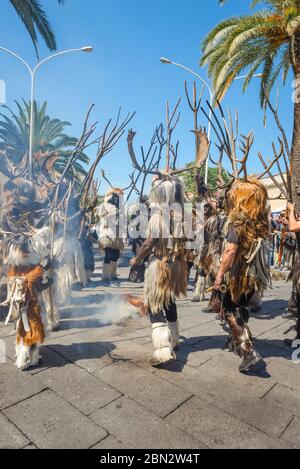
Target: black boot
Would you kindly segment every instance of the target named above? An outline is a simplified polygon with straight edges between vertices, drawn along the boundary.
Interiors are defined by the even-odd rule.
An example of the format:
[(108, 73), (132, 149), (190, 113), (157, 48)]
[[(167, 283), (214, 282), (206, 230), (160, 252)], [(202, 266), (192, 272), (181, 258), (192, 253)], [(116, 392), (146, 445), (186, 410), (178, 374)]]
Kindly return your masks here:
[(251, 349), (246, 351), (245, 349), (243, 352), (243, 357), (242, 362), (239, 367), (239, 372), (244, 372), (249, 371), (249, 369), (262, 360), (262, 358), (258, 352), (253, 348)]

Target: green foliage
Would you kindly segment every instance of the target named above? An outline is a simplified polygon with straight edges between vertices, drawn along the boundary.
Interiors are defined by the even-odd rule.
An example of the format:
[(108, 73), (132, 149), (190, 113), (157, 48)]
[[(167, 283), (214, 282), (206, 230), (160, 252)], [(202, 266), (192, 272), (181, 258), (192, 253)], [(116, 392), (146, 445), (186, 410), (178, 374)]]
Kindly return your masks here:
[[(183, 177), (185, 189), (186, 192), (192, 193), (196, 196), (196, 188), (194, 171), (191, 170), (183, 173)], [(208, 186), (212, 193), (218, 192), (217, 182), (218, 174), (218, 168), (213, 168), (209, 167), (208, 170)], [(221, 173), (225, 183), (229, 182), (230, 179), (226, 170), (224, 168)], [(201, 174), (204, 178), (205, 172), (205, 168), (202, 168)], [(189, 166), (193, 165), (193, 162), (186, 165)]]
[[(30, 36), (35, 48), (36, 54), (38, 56), (37, 46), (38, 42), (38, 32), (45, 42), (48, 48), (52, 51), (56, 50), (56, 41), (54, 33), (48, 20), (47, 15), (41, 4), (39, 0), (9, 0), (10, 3), (15, 10), (20, 19), (23, 23), (26, 29)], [(59, 4), (64, 4), (65, 0), (57, 0)]]
[[(63, 171), (72, 153), (72, 150), (76, 144), (77, 138), (69, 136), (65, 132), (65, 128), (72, 125), (68, 122), (50, 118), (47, 114), (47, 101), (40, 105), (34, 102), (34, 121), (33, 146), (34, 162), (36, 163), (39, 153), (57, 152), (58, 158), (53, 168), (59, 172)], [(18, 112), (14, 112), (7, 106), (2, 106), (8, 111), (9, 115), (0, 113), (0, 150), (9, 147), (13, 150), (14, 157), (13, 161), (14, 165), (19, 164), (27, 153), (29, 149), (30, 113), (30, 103), (23, 100), (22, 103), (15, 101)], [(67, 176), (77, 179), (87, 174), (82, 164), (89, 164), (89, 158), (83, 152), (71, 167)]]
[[(202, 48), (203, 55), (200, 64), (208, 66), (208, 74), (213, 80), (216, 96), (220, 101), (235, 78), (242, 72), (247, 74), (244, 83), (244, 91), (255, 73), (262, 73), (260, 98), (261, 104), (265, 105), (265, 89), (268, 93), (281, 73), (284, 83), (291, 66), (294, 70), (296, 61), (300, 60), (294, 52), (294, 42), (295, 34), (300, 32), (300, 0), (254, 0), (251, 4), (252, 8), (262, 4), (264, 8), (249, 15), (233, 17), (219, 23), (207, 36), (203, 42)], [(224, 0), (218, 3), (224, 4)]]

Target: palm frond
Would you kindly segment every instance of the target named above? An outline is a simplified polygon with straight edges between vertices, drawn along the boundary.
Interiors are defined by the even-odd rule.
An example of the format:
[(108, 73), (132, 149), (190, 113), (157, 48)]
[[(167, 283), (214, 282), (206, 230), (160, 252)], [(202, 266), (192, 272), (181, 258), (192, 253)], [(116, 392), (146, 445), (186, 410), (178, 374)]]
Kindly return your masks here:
[[(37, 47), (38, 43), (38, 37), (37, 33), (39, 33), (45, 42), (48, 48), (52, 51), (56, 50), (57, 46), (55, 36), (51, 26), (48, 20), (47, 15), (39, 0), (9, 0), (12, 6), (21, 20), (30, 36), (34, 46), (37, 57), (38, 57), (38, 51)], [(58, 3), (62, 5), (65, 3), (65, 0), (58, 0)]]
[(300, 0), (256, 0), (251, 3), (252, 8), (262, 5), (262, 9), (255, 11), (251, 14), (227, 19), (219, 24), (207, 35), (202, 44), (202, 52), (201, 65), (207, 65), (207, 73), (213, 82), (216, 99), (221, 99), (234, 79), (243, 71), (246, 75), (243, 88), (245, 91), (253, 76), (257, 71), (262, 72), (263, 76), (261, 90), (261, 104), (264, 105), (264, 89), (270, 91), (278, 77), (282, 74), (284, 83), (291, 66), (291, 58), (296, 56), (292, 44), (295, 33), (300, 30)]
[[(64, 169), (72, 155), (72, 151), (77, 142), (77, 138), (68, 135), (63, 131), (72, 124), (67, 121), (62, 121), (56, 118), (52, 119), (47, 114), (47, 101), (40, 105), (36, 102), (33, 103), (34, 122), (33, 149), (35, 156), (35, 171), (39, 171), (38, 163), (39, 161), (38, 155), (53, 152), (57, 153), (58, 157), (56, 167)], [(10, 146), (16, 155), (14, 163), (19, 163), (28, 149), (29, 145), (30, 113), (31, 103), (24, 100), (21, 103), (16, 101), (16, 113), (5, 105), (4, 107), (8, 112), (8, 116), (4, 113), (0, 114), (0, 147)], [(86, 172), (83, 166), (89, 164), (89, 159), (87, 155), (83, 153), (78, 156), (76, 165), (70, 169), (69, 174), (76, 174), (85, 175)]]

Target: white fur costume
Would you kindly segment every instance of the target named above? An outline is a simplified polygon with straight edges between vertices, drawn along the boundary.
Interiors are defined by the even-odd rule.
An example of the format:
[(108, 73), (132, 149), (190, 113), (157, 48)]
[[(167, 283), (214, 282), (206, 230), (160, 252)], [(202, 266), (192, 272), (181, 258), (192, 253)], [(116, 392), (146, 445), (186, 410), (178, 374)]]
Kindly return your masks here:
[[(166, 174), (161, 178), (153, 181), (149, 199), (152, 212), (148, 227), (149, 236), (143, 244), (136, 258), (136, 263), (152, 253), (145, 275), (144, 294), (145, 302), (148, 306), (152, 328), (152, 337), (154, 352), (150, 362), (152, 366), (157, 366), (175, 359), (176, 357), (174, 350), (178, 348), (179, 336), (176, 305), (174, 300), (186, 294), (187, 280), (187, 268), (184, 250), (182, 210), (183, 212), (184, 196), (183, 185), (178, 178)], [(170, 212), (171, 205), (172, 209), (171, 219), (165, 213)]]
[[(118, 188), (113, 188), (106, 193), (103, 204), (98, 207), (96, 213), (100, 219), (96, 229), (99, 241), (99, 249), (105, 251), (105, 257), (103, 265), (103, 269), (102, 280), (106, 282), (117, 279), (117, 260), (119, 256), (119, 252), (123, 250), (123, 241), (119, 231), (119, 209), (122, 202), (123, 191)], [(107, 250), (113, 250), (114, 259), (107, 258), (108, 255)]]

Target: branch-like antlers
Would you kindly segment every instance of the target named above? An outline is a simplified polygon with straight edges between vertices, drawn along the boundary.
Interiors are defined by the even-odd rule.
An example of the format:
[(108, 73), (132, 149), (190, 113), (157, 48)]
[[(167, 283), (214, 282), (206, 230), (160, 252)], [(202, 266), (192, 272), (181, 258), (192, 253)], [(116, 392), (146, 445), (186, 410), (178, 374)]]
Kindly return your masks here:
[(124, 133), (126, 127), (136, 113), (128, 113), (121, 123), (119, 123), (121, 112), (121, 108), (120, 108), (115, 122), (112, 126), (112, 119), (109, 119), (105, 127), (102, 135), (97, 139), (98, 147), (96, 156), (95, 161), (91, 167), (82, 185), (83, 203), (84, 204), (86, 198), (97, 167), (99, 163), (105, 155), (112, 151), (112, 150)]
[[(279, 142), (280, 146), (279, 152), (278, 153), (275, 146), (272, 142), (272, 147), (274, 156), (273, 160), (267, 164), (259, 151), (258, 155), (260, 160), (264, 168), (264, 172), (259, 175), (258, 178), (259, 179), (263, 178), (267, 174), (273, 182), (277, 187), (282, 195), (286, 198), (289, 198), (289, 193), (288, 186), (281, 169), (280, 165), (279, 160), (283, 155), (284, 151), (283, 141), (279, 138)], [(278, 167), (280, 176), (283, 184), (279, 183), (276, 178), (270, 171), (276, 162)]]
[[(242, 158), (237, 158), (237, 146), (239, 131), (238, 113), (236, 112), (234, 118), (229, 110), (228, 112), (228, 122), (225, 116), (224, 112), (219, 102), (217, 103), (221, 118), (219, 118), (216, 112), (209, 102), (207, 100), (207, 104), (209, 108), (209, 113), (203, 108), (201, 108), (210, 123), (218, 141), (217, 146), (219, 153), (219, 158), (217, 163), (211, 159), (211, 161), (218, 166), (218, 184), (219, 188), (224, 188), (230, 186), (234, 179), (242, 177), (246, 180), (247, 178), (247, 161), (254, 142), (254, 135), (252, 131), (247, 134), (249, 135), (241, 135), (239, 142), (239, 149), (242, 154)], [(224, 184), (224, 180), (222, 176), (222, 162), (224, 154), (225, 153), (231, 163), (232, 173), (228, 172), (231, 177), (231, 179), (228, 184)]]

